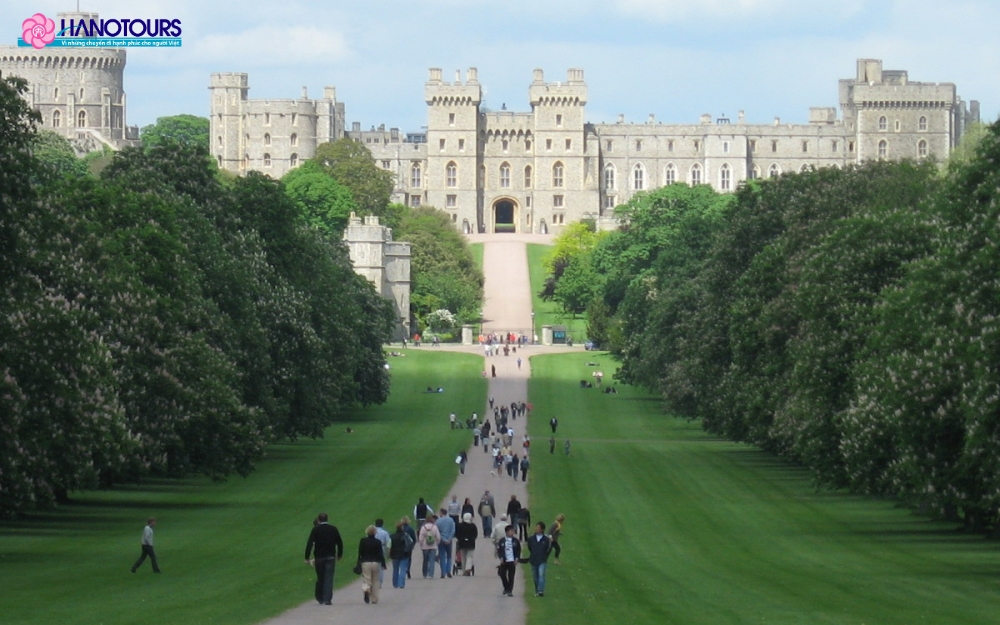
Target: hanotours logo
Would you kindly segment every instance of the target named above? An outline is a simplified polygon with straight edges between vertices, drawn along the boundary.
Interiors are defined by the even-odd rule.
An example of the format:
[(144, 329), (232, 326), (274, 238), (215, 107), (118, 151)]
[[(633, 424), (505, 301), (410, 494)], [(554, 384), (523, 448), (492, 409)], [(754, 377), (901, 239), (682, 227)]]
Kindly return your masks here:
[(22, 35), (18, 42), (18, 46), (40, 49), (46, 46), (61, 47), (180, 47), (182, 28), (180, 19), (137, 19), (129, 18), (107, 19), (97, 19), (96, 15), (90, 18), (70, 19), (60, 19), (58, 31), (54, 21), (39, 12), (22, 22)]

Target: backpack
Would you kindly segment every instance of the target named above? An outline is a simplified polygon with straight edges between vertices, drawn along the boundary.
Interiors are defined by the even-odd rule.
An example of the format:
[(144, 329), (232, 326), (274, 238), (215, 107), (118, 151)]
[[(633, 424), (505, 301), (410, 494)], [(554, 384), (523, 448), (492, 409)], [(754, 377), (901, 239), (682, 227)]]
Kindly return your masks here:
[(429, 532), (426, 532), (425, 537), (425, 545), (428, 547), (432, 547), (436, 545), (436, 539), (433, 533)]
[(412, 537), (408, 533), (404, 531), (403, 533), (404, 537), (404, 552), (409, 553), (413, 551), (414, 545), (414, 541)]

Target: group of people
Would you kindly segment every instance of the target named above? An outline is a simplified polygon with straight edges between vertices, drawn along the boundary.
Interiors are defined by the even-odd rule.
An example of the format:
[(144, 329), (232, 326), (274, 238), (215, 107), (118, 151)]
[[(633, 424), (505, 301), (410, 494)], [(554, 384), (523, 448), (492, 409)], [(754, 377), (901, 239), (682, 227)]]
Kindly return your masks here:
[[(377, 519), (366, 530), (358, 545), (357, 561), (353, 571), (361, 575), (363, 596), (365, 604), (377, 604), (389, 561), (392, 567), (391, 580), (393, 588), (404, 589), (409, 578), (415, 550), (421, 553), (421, 574), (424, 579), (450, 578), (454, 575), (473, 576), (476, 569), (475, 552), (480, 537), (489, 540), (498, 561), (497, 570), (502, 582), (504, 596), (512, 596), (517, 563), (531, 564), (535, 596), (544, 596), (546, 567), (550, 553), (555, 555), (554, 563), (558, 565), (561, 552), (560, 539), (565, 516), (560, 513), (549, 527), (538, 521), (529, 535), (531, 513), (512, 495), (504, 513), (494, 522), (497, 512), (496, 501), (487, 489), (475, 507), (467, 497), (462, 504), (454, 494), (446, 507), (437, 512), (421, 498), (414, 509), (415, 524), (411, 524), (409, 515), (402, 517), (391, 534), (384, 527), (384, 519)], [(325, 512), (317, 515), (306, 545), (304, 561), (316, 571), (315, 598), (320, 605), (332, 605), (333, 582), (336, 563), (344, 558), (345, 550), (342, 535)], [(482, 533), (474, 521), (476, 514), (480, 517)], [(522, 557), (522, 541), (527, 547), (527, 557)]]

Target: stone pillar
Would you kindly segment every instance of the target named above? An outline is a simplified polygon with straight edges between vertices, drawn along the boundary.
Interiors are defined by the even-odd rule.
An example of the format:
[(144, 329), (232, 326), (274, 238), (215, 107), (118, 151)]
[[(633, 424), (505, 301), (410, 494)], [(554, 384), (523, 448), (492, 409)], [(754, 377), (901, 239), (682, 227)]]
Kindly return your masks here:
[(461, 335), (462, 345), (474, 345), (474, 325), (461, 325)]

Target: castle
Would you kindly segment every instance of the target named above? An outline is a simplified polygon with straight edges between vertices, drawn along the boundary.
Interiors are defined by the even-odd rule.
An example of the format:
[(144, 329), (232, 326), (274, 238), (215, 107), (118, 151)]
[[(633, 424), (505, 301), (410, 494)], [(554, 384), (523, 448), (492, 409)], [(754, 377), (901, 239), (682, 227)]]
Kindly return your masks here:
[[(446, 211), (462, 233), (508, 231), (535, 233), (557, 232), (566, 222), (592, 218), (604, 227), (614, 227), (614, 207), (628, 201), (635, 193), (679, 182), (710, 185), (720, 192), (733, 191), (741, 181), (820, 167), (840, 167), (872, 159), (947, 158), (969, 123), (979, 120), (979, 102), (964, 103), (953, 84), (911, 82), (906, 71), (884, 70), (880, 60), (859, 59), (855, 77), (839, 81), (840, 116), (833, 107), (811, 108), (807, 124), (752, 124), (741, 111), (736, 120), (703, 115), (697, 124), (663, 124), (651, 117), (644, 123), (587, 123), (585, 116), (588, 92), (582, 69), (570, 69), (565, 81), (547, 82), (538, 68), (528, 89), (530, 112), (488, 111), (481, 107), (483, 90), (475, 67), (447, 82), (438, 68), (432, 68), (424, 90), (428, 113), (427, 132), (403, 134), (394, 128), (363, 131), (356, 122), (350, 131), (326, 122), (321, 142), (348, 136), (369, 147), (376, 163), (396, 175), (395, 201), (414, 206), (429, 204)], [(227, 169), (240, 172), (255, 168), (278, 176), (313, 154), (301, 144), (292, 155), (283, 151), (291, 142), (290, 130), (274, 133), (275, 117), (288, 122), (288, 101), (245, 100), (242, 109), (255, 112), (231, 120), (240, 127), (242, 162), (219, 147), (212, 150)], [(212, 134), (219, 146), (227, 145), (234, 134), (223, 121), (228, 110), (216, 90), (224, 75), (213, 74), (212, 120), (227, 131)], [(299, 106), (313, 107), (304, 98)]]
[(378, 216), (366, 216), (362, 219), (352, 213), (343, 235), (355, 272), (369, 280), (383, 297), (393, 302), (398, 323), (394, 323), (393, 340), (401, 340), (409, 336), (410, 321), (411, 243), (393, 241), (391, 229), (380, 224)]
[[(5, 45), (0, 47), (0, 76), (19, 76), (27, 80), (29, 89), (25, 96), (30, 106), (41, 114), (41, 128), (52, 131), (68, 139), (79, 155), (106, 147), (116, 149), (139, 143), (139, 129), (126, 123), (126, 97), (123, 86), (123, 75), (127, 53), (122, 49), (94, 48), (48, 48), (36, 49)], [(70, 12), (58, 14), (58, 19), (68, 21), (99, 20), (96, 13)]]

